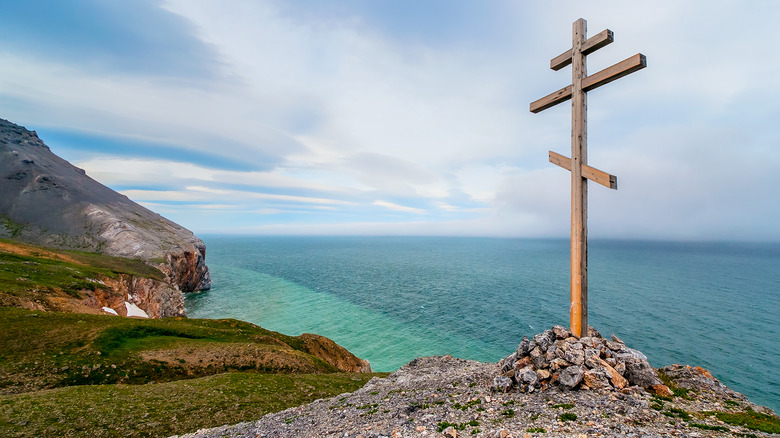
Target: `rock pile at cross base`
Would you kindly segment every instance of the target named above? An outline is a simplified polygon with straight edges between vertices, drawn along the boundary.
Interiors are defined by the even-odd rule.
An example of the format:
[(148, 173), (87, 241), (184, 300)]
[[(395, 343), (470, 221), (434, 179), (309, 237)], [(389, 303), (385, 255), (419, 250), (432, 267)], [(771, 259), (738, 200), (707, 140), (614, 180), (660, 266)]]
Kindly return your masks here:
[[(716, 437), (737, 436), (762, 437), (779, 436), (740, 423), (720, 421), (722, 417), (751, 415), (778, 425), (780, 421), (771, 409), (751, 403), (745, 396), (726, 387), (704, 369), (683, 365), (670, 365), (656, 370), (644, 368), (647, 361), (641, 353), (628, 347), (617, 338), (607, 341), (594, 330), (586, 338), (572, 339), (564, 329), (557, 327), (521, 342), (519, 350), (498, 363), (482, 363), (445, 356), (417, 358), (383, 380), (375, 377), (359, 390), (264, 416), (256, 421), (200, 430), (178, 438), (240, 438), (317, 437), (350, 438), (457, 437), (514, 438), (549, 437)], [(658, 395), (643, 388), (660, 384), (659, 371), (674, 390), (665, 395)], [(555, 358), (544, 356), (552, 350), (557, 357), (559, 349), (569, 364), (545, 376)], [(623, 381), (612, 375), (602, 361), (619, 373), (625, 365), (625, 386), (618, 390)], [(579, 367), (582, 376), (578, 383), (576, 368), (568, 372), (576, 376), (568, 381), (559, 375), (570, 367)], [(535, 381), (529, 374), (528, 365), (537, 375)]]
[(502, 374), (494, 378), (494, 388), (505, 392), (515, 386), (524, 392), (532, 392), (545, 389), (552, 385), (558, 386), (566, 391), (580, 388), (595, 389), (611, 389), (620, 390), (632, 385), (641, 387), (661, 396), (669, 396), (673, 395), (670, 389), (664, 385), (647, 360), (646, 356), (637, 350), (631, 348), (613, 334), (611, 340), (604, 339), (593, 327), (588, 327), (588, 335), (576, 339), (568, 329), (561, 326), (556, 326), (529, 339), (524, 337), (517, 350), (500, 362)]

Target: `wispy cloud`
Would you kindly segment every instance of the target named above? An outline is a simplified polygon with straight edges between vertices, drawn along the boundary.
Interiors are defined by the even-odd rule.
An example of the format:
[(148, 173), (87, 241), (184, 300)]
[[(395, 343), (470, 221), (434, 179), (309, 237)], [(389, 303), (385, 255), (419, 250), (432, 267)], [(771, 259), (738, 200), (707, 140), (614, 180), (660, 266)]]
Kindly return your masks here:
[(9, 5), (0, 16), (4, 63), (0, 63), (0, 116), (38, 130), (46, 143), (99, 180), (196, 231), (243, 230), (247, 232), (532, 235), (568, 234), (569, 173), (546, 162), (548, 148), (568, 155), (570, 114), (567, 103), (538, 115), (528, 113), (528, 103), (569, 83), (570, 71), (551, 72), (548, 60), (570, 47), (571, 22), (580, 17), (588, 19), (590, 35), (610, 27), (615, 33), (615, 42), (589, 56), (589, 72), (595, 72), (640, 51), (648, 56), (649, 68), (589, 93), (589, 163), (619, 176), (619, 191), (591, 188), (590, 235), (615, 237), (780, 239), (780, 230), (772, 220), (780, 215), (772, 190), (779, 185), (780, 133), (774, 128), (780, 112), (771, 97), (780, 91), (774, 72), (780, 69), (780, 60), (770, 57), (780, 5), (664, 0), (653, 2), (566, 1), (551, 3), (440, 1), (422, 2), (252, 1), (175, 0), (110, 3), (86, 0), (56, 4), (31, 2)]
[(397, 204), (390, 202), (379, 200), (377, 200), (373, 202), (373, 206), (374, 205), (386, 208), (390, 210), (407, 213), (418, 214), (427, 214), (426, 210)]

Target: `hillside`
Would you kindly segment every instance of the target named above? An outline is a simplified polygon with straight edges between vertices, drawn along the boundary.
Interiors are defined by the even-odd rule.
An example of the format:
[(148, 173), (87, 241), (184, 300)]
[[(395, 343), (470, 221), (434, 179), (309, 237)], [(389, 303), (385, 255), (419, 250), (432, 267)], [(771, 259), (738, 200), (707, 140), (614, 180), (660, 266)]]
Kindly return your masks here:
[(372, 377), (368, 364), (326, 338), (315, 335), (288, 336), (237, 320), (205, 320), (181, 318), (150, 319), (124, 318), (117, 316), (35, 311), (0, 307), (0, 413), (0, 437), (69, 436), (116, 437), (166, 436), (230, 422), (245, 421), (267, 413), (357, 389)]
[(170, 285), (184, 292), (209, 289), (211, 283), (208, 269), (205, 263), (206, 247), (192, 232), (145, 208), (87, 176), (85, 172), (54, 154), (35, 132), (0, 118), (0, 236), (52, 248), (94, 252), (115, 256), (142, 260), (157, 267)]
[(0, 306), (10, 306), (36, 310), (105, 314), (111, 313), (123, 316), (141, 316), (157, 318), (185, 315), (182, 293), (169, 285), (161, 271), (141, 261), (93, 253), (51, 249), (0, 238)]
[(702, 368), (678, 365), (663, 367), (658, 372), (673, 392), (670, 396), (655, 395), (638, 386), (630, 386), (620, 390), (579, 388), (571, 391), (558, 386), (530, 392), (513, 389), (504, 392), (495, 388), (494, 379), (502, 374), (500, 365), (441, 356), (415, 359), (387, 378), (371, 380), (359, 390), (268, 415), (253, 421), (194, 432), (180, 438), (329, 437), (437, 437), (448, 438), (473, 436), (478, 438), (585, 437), (771, 437), (780, 435), (780, 419), (770, 409), (753, 404), (743, 395), (730, 390)]

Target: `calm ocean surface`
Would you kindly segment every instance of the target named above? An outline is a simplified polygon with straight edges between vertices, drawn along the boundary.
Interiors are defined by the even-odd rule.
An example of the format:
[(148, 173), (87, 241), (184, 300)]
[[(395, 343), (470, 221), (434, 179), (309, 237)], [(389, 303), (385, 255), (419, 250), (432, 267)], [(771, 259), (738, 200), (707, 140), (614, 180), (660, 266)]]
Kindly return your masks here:
[[(207, 260), (213, 280), (213, 290), (188, 296), (186, 303), (189, 316), (200, 318), (236, 318), (293, 336), (306, 332), (327, 336), (369, 362), (375, 371), (393, 371), (416, 357), (445, 354), (482, 361), (496, 361), (514, 351), (523, 336), (531, 336), (556, 324), (568, 326), (568, 240), (399, 237), (258, 237), (206, 236)], [(589, 322), (606, 337), (613, 333), (646, 354), (654, 367), (678, 362), (705, 367), (730, 387), (747, 395), (751, 400), (780, 412), (780, 337), (780, 244), (722, 243), (672, 243), (596, 240), (589, 243)]]

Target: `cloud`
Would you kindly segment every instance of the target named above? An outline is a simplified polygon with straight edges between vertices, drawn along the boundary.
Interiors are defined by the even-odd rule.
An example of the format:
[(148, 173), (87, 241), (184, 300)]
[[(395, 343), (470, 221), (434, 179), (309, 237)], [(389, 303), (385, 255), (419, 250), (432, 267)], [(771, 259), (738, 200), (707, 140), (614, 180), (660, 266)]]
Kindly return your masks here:
[(386, 208), (390, 210), (401, 212), (416, 214), (427, 214), (426, 210), (397, 204), (381, 200), (377, 200), (373, 202), (373, 206), (374, 205)]
[(140, 0), (130, 3), (93, 0), (76, 0), (65, 3), (40, 0), (4, 3), (0, 32), (5, 47), (25, 53), (36, 59), (66, 63), (77, 62), (92, 71), (123, 76), (140, 73), (167, 80), (187, 78), (191, 80), (213, 79), (220, 76), (220, 60), (215, 50), (195, 37), (195, 29), (188, 20), (158, 7), (158, 1)]
[(780, 110), (770, 97), (780, 92), (774, 73), (780, 61), (770, 56), (780, 6), (772, 3), (750, 8), (738, 3), (664, 0), (651, 3), (565, 0), (554, 4), (499, 1), (477, 6), (468, 1), (399, 2), (323, 1), (282, 2), (187, 0), (145, 1), (131, 7), (84, 0), (56, 5), (43, 18), (51, 32), (11, 22), (19, 13), (4, 13), (0, 20), (7, 38), (0, 67), (0, 95), (5, 117), (39, 131), (46, 142), (99, 180), (165, 212), (196, 231), (228, 228), (265, 232), (458, 234), (528, 236), (566, 236), (569, 228), (569, 173), (547, 162), (547, 149), (570, 154), (569, 103), (530, 115), (528, 103), (570, 83), (570, 70), (550, 71), (549, 60), (571, 46), (570, 23), (580, 16), (588, 19), (590, 35), (610, 27), (616, 42), (588, 56), (591, 74), (640, 51), (648, 56), (648, 68), (589, 93), (588, 159), (592, 165), (619, 176), (617, 193), (591, 184), (589, 222), (592, 237), (780, 239), (772, 219), (780, 213), (771, 188), (777, 187), (780, 134), (774, 129)]

